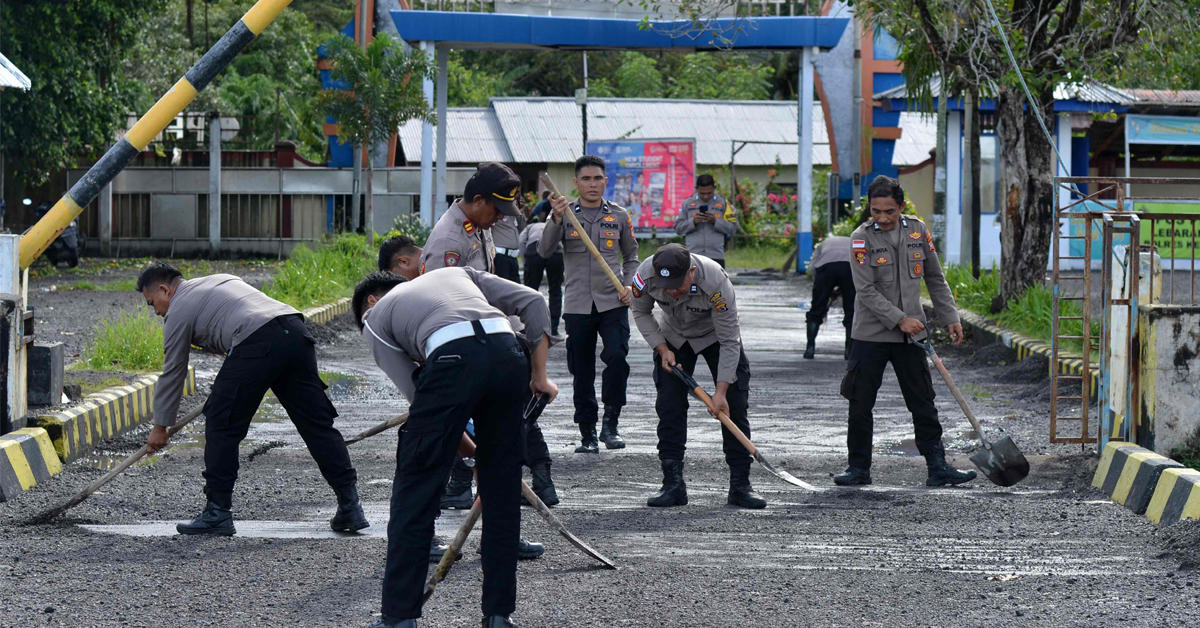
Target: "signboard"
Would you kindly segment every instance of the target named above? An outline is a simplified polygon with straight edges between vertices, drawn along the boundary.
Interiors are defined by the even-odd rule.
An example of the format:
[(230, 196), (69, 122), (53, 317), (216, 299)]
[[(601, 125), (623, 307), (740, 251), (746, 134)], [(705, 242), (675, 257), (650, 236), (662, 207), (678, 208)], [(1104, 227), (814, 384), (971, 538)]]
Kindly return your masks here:
[(652, 229), (660, 233), (671, 230), (684, 200), (693, 194), (695, 180), (694, 139), (637, 139), (633, 140), (588, 141), (588, 153), (599, 156), (605, 160), (608, 179), (605, 197), (629, 210), (636, 232), (648, 236)]
[[(1186, 201), (1126, 201), (1126, 208), (1141, 213), (1139, 244), (1147, 245), (1153, 241), (1161, 260), (1190, 260), (1197, 256), (1197, 249), (1200, 245), (1200, 234), (1195, 222), (1188, 220), (1169, 221), (1155, 218), (1155, 214), (1194, 214), (1200, 222), (1200, 202)], [(1102, 222), (1098, 219), (1093, 221), (1091, 255), (1093, 261), (1103, 260), (1102, 233)], [(1102, 212), (1110, 211), (1113, 201), (1102, 204), (1090, 200), (1072, 209), (1080, 211)], [(1081, 236), (1084, 232), (1086, 221), (1072, 218), (1069, 222), (1069, 236)], [(1084, 255), (1084, 242), (1080, 240), (1069, 240), (1069, 255), (1077, 257)], [(1129, 245), (1129, 236), (1124, 234), (1114, 234), (1113, 246)]]
[(1163, 145), (1200, 144), (1200, 119), (1193, 117), (1137, 115), (1126, 115), (1126, 130), (1129, 144), (1156, 144)]

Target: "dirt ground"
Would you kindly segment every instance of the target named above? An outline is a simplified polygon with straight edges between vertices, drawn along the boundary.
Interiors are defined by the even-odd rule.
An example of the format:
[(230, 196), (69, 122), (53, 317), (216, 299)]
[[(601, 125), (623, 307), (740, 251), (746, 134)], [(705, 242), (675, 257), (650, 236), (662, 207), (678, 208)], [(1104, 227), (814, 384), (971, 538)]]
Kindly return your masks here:
[[(816, 360), (802, 360), (804, 320), (797, 304), (810, 298), (807, 279), (781, 281), (748, 274), (737, 278), (737, 298), (751, 370), (751, 437), (773, 463), (823, 490), (801, 491), (754, 467), (751, 478), (770, 506), (758, 512), (724, 506), (728, 478), (716, 422), (693, 404), (685, 473), (692, 504), (664, 510), (646, 508), (644, 499), (659, 486), (650, 349), (633, 330), (629, 403), (621, 418), (628, 449), (577, 456), (564, 349), (551, 351), (551, 374), (563, 392), (540, 419), (554, 458), (553, 472), (563, 502), (555, 512), (574, 533), (620, 564), (619, 571), (605, 570), (561, 539), (531, 510), (523, 510), (523, 535), (548, 545), (545, 557), (521, 563), (516, 621), (522, 626), (1184, 626), (1199, 616), (1194, 526), (1159, 529), (1089, 488), (1095, 453), (1047, 442), (1046, 364), (1017, 362), (1001, 347), (938, 347), (990, 435), (1010, 434), (1032, 460), (1032, 475), (1017, 487), (1002, 490), (981, 479), (956, 489), (926, 489), (924, 464), (912, 447), (912, 426), (893, 376), (886, 376), (876, 409), (875, 485), (864, 489), (837, 489), (830, 478), (845, 467), (845, 401), (836, 393), (844, 368), (839, 309), (822, 328)], [(268, 399), (246, 440), (234, 507), (239, 535), (218, 540), (175, 536), (172, 524), (193, 517), (202, 505), (202, 427), (150, 464), (136, 466), (54, 525), (22, 526), (26, 518), (65, 499), (100, 474), (98, 460), (70, 464), (65, 473), (0, 508), (0, 581), (0, 626), (366, 626), (378, 611), (396, 434), (386, 433), (351, 447), (371, 527), (357, 535), (335, 535), (326, 528), (335, 501), (286, 417)], [(403, 411), (407, 405), (366, 354), (346, 317), (322, 331), (319, 356), (344, 434), (353, 434)], [(478, 626), (480, 573), (476, 533), (468, 541), (464, 556), (425, 608), (424, 626)], [(968, 469), (974, 434), (949, 393), (935, 376), (947, 448), (958, 467)], [(452, 535), (465, 513), (449, 510), (436, 522), (439, 535)], [(196, 362), (202, 393), (220, 361), (207, 355)], [(108, 444), (113, 457), (139, 447), (144, 431)]]

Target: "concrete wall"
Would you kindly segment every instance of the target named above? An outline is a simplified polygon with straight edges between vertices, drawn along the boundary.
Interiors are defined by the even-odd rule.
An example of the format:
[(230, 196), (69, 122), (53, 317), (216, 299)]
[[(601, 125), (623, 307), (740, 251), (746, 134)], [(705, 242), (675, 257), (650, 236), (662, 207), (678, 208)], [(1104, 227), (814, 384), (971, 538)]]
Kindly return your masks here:
[(1140, 337), (1140, 389), (1141, 423), (1146, 426), (1146, 433), (1138, 438), (1139, 444), (1167, 456), (1175, 447), (1189, 442), (1193, 445), (1200, 445), (1200, 356), (1200, 306), (1168, 306), (1141, 306), (1139, 319)]
[(934, 196), (934, 174), (935, 168), (933, 162), (929, 162), (924, 165), (901, 170), (899, 180), (906, 193), (906, 197), (915, 205), (918, 215), (928, 224), (932, 224)]

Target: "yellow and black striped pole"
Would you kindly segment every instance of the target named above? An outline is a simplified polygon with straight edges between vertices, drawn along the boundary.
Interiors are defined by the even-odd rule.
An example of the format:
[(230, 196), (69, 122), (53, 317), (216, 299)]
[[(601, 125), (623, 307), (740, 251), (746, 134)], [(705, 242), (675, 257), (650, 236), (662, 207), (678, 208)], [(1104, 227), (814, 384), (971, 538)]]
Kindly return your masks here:
[(143, 117), (62, 197), (48, 213), (22, 236), (20, 248), (20, 267), (27, 268), (98, 195), (102, 188), (113, 180), (211, 81), (222, 70), (289, 5), (292, 0), (259, 0)]

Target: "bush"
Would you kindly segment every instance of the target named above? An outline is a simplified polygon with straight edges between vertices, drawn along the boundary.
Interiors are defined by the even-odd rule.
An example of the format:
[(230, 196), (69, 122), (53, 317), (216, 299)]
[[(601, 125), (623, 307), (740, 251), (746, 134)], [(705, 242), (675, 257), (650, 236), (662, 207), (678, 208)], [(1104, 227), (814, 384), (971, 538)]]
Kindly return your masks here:
[(418, 246), (424, 247), (432, 228), (424, 226), (418, 214), (402, 214), (394, 219), (393, 229), (386, 234), (384, 238), (389, 238), (397, 236), (406, 235), (413, 239)]
[(318, 246), (314, 249), (304, 245), (296, 246), (288, 259), (278, 270), (263, 291), (270, 297), (299, 309), (330, 302), (351, 294), (355, 285), (364, 275), (375, 270), (377, 252), (367, 247), (364, 235), (343, 234)]
[(134, 313), (121, 315), (116, 319), (105, 318), (98, 324), (96, 336), (89, 342), (77, 367), (106, 371), (143, 372), (161, 371), (163, 364), (163, 327), (156, 317), (146, 309), (139, 309)]

